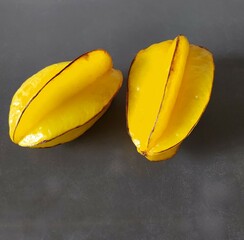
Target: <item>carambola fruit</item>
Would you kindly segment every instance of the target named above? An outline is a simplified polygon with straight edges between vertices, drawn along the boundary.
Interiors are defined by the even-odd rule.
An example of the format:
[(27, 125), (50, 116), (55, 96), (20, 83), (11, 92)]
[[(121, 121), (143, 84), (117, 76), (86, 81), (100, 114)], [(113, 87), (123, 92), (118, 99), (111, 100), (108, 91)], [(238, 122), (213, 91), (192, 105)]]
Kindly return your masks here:
[(132, 64), (129, 72), (127, 102), (127, 125), (129, 133), (139, 153), (140, 153), (150, 160), (154, 161), (163, 160), (170, 158), (176, 153), (183, 140), (188, 136), (198, 122), (208, 103), (210, 98), (213, 81), (214, 71), (214, 66), (212, 54), (205, 48), (189, 44), (186, 37), (180, 35), (174, 39), (151, 45), (147, 48), (140, 51), (136, 56)]
[(13, 97), (10, 108), (9, 117), (9, 132), (11, 140), (15, 143), (25, 147), (37, 147), (35, 148), (49, 147), (73, 140), (79, 136), (92, 126), (103, 114), (108, 108), (113, 98), (121, 87), (123, 77), (120, 71), (113, 69), (113, 64), (110, 56), (105, 50), (95, 50), (82, 55), (71, 62), (63, 62), (46, 67), (25, 81), (17, 91)]

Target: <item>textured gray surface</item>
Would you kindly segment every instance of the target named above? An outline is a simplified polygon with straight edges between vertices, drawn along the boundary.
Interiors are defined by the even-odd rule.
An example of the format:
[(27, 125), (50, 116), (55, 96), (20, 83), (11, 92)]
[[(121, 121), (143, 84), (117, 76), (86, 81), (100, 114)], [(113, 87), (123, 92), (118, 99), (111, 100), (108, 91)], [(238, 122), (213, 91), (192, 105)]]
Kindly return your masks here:
[[(207, 240), (244, 240), (244, 93), (244, 16), (243, 12), (244, 4), (243, 0), (204, 0), (169, 1), (121, 0), (0, 0), (0, 100), (0, 233), (0, 240), (81, 240), (85, 239), (178, 240), (192, 239)], [(185, 34), (193, 43), (205, 46), (214, 53), (216, 65), (215, 81), (212, 98), (207, 110), (197, 127), (184, 144), (176, 157), (166, 162), (150, 163), (137, 153), (127, 134), (125, 126), (125, 93), (127, 72), (131, 61), (137, 51), (153, 43), (172, 38), (180, 33)], [(39, 150), (23, 149), (11, 143), (8, 136), (8, 111), (12, 95), (26, 78), (45, 66), (55, 62), (72, 59), (84, 52), (96, 48), (106, 48), (113, 57), (115, 66), (123, 71), (125, 78), (123, 87), (109, 111), (94, 127), (76, 141), (54, 148)]]

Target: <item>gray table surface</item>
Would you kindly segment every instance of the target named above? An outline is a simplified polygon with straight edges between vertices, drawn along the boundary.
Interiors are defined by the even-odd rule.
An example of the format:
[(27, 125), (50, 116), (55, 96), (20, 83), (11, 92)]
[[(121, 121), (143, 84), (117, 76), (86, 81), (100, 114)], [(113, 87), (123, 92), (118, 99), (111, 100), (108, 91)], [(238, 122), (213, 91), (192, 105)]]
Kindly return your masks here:
[[(39, 0), (0, 0), (0, 7), (0, 156), (0, 240), (81, 240), (85, 239), (128, 240), (244, 240), (244, 235), (244, 30), (244, 2), (240, 0), (172, 0), (168, 1), (152, 0)], [(214, 89), (210, 104), (198, 125), (183, 145), (177, 156), (167, 162), (151, 163), (138, 154), (127, 133), (125, 125), (125, 99), (128, 69), (133, 58), (138, 51), (155, 42), (173, 38), (180, 33), (186, 35), (192, 43), (205, 46), (213, 52), (216, 65)], [(8, 112), (11, 99), (15, 91), (25, 79), (40, 69), (52, 63), (72, 59), (85, 52), (97, 48), (103, 48), (109, 51), (114, 60), (114, 65), (124, 72), (124, 84), (119, 94), (106, 114), (92, 129), (75, 141), (53, 148), (38, 150), (22, 148), (12, 143), (8, 135)]]

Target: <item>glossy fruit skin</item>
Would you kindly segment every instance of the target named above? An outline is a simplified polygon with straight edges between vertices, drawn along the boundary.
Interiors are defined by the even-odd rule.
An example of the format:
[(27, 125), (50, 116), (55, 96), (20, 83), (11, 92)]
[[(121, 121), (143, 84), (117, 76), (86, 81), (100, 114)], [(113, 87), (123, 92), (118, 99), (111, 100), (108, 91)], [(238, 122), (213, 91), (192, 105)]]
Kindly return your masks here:
[(177, 38), (152, 45), (147, 48), (140, 51), (137, 55), (132, 63), (129, 73), (127, 96), (127, 126), (129, 134), (137, 148), (137, 151), (151, 161), (156, 161), (169, 159), (175, 155), (184, 139), (188, 136), (195, 126), (206, 108), (210, 98), (213, 82), (214, 70), (214, 66), (212, 54), (204, 48), (189, 44), (186, 37), (180, 35)]
[(112, 58), (105, 50), (98, 49), (82, 55), (71, 62), (64, 62), (48, 66), (26, 80), (14, 95), (11, 103), (9, 115), (9, 133), (12, 141), (20, 146), (37, 148), (50, 147), (73, 140), (78, 137), (91, 127), (106, 111), (110, 105), (113, 99), (121, 87), (123, 78), (122, 73), (118, 70), (113, 69)]

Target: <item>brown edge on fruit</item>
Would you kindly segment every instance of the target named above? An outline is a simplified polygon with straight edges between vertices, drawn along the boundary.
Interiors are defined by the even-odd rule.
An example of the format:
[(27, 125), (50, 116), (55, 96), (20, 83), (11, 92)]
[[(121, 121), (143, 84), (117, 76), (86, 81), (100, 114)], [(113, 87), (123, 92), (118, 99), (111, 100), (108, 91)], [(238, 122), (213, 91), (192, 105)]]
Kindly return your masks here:
[[(126, 107), (125, 106), (126, 113), (126, 128), (129, 136), (132, 137), (129, 131), (128, 120), (128, 105), (129, 93), (129, 89), (130, 75), (131, 69), (137, 57), (140, 52), (145, 50), (151, 46), (155, 44), (158, 44), (162, 42), (158, 42), (156, 43), (155, 43), (151, 45), (147, 46), (147, 47), (142, 49), (137, 52), (131, 63), (128, 71), (127, 77), (128, 81), (127, 79), (126, 94), (126, 105), (125, 103)], [(179, 35), (178, 36), (178, 37), (182, 35), (181, 34)]]
[(33, 97), (32, 97), (23, 110), (16, 124), (15, 128), (13, 132), (13, 141), (14, 141), (16, 129), (17, 129), (18, 125), (20, 122), (24, 113), (33, 100), (37, 97), (42, 90), (54, 79), (64, 71), (71, 65), (79, 59), (81, 58), (88, 59), (91, 52), (97, 51), (101, 51), (105, 52), (108, 56), (110, 56), (108, 52), (106, 50), (102, 49), (96, 49), (87, 52), (79, 56), (72, 61), (60, 71), (44, 84)]
[[(156, 153), (155, 155), (158, 155), (163, 153), (177, 146), (178, 145), (182, 144), (183, 141), (189, 136), (196, 126), (200, 120), (207, 107), (209, 101), (209, 99), (207, 103), (204, 108), (204, 109), (196, 122), (189, 131), (183, 139), (177, 143), (170, 147), (166, 149)], [(147, 152), (144, 156), (148, 156)], [(167, 160), (166, 158), (165, 160)], [(159, 159), (158, 161), (160, 161)]]
[(215, 66), (212, 52), (207, 49), (207, 48), (200, 46), (194, 45), (196, 46), (203, 49), (207, 51), (211, 54), (211, 58), (213, 65), (213, 79), (211, 87), (209, 96), (208, 100), (205, 105), (203, 110), (199, 117), (195, 123), (183, 139), (177, 143), (173, 146), (172, 146), (169, 148), (162, 151), (156, 153), (155, 155), (157, 155), (161, 154), (166, 151), (170, 150), (170, 149), (175, 147), (180, 144), (182, 144), (182, 143), (191, 133), (199, 122), (205, 112), (208, 105), (210, 101), (213, 87), (214, 81)]
[[(145, 49), (149, 48), (151, 45), (147, 47), (138, 51), (136, 55), (132, 61), (130, 65), (130, 67), (128, 73), (128, 78), (126, 92), (126, 126), (128, 134), (131, 138), (132, 138), (132, 137), (129, 130), (128, 121), (128, 105), (129, 93), (129, 89), (130, 75), (131, 69), (139, 53)], [(176, 49), (178, 45), (179, 39), (179, 38), (181, 35), (181, 34), (177, 36), (177, 41), (175, 50), (174, 54), (175, 56)], [(163, 100), (162, 101), (160, 107), (161, 110)], [(155, 125), (157, 121), (157, 118), (154, 125), (154, 127), (155, 129)], [(164, 90), (164, 93), (167, 85), (167, 82)], [(152, 133), (151, 131), (149, 138), (150, 140), (150, 137)], [(170, 75), (171, 69), (171, 68), (170, 68), (169, 73)], [(173, 61), (174, 55), (173, 57), (171, 62)], [(144, 156), (146, 156), (147, 155), (141, 154)], [(169, 79), (169, 74), (168, 77)], [(160, 113), (160, 110), (159, 111)], [(149, 140), (148, 141), (149, 143)]]
[(152, 156), (156, 156), (168, 151), (172, 149), (173, 148), (177, 147), (177, 148), (174, 154), (170, 157), (164, 158), (166, 159), (152, 160), (148, 159), (149, 156), (151, 156), (146, 153), (142, 155), (144, 156), (151, 162), (156, 162), (165, 161), (169, 159), (170, 159), (176, 155), (179, 150), (181, 143), (182, 145), (183, 140), (179, 142), (173, 146), (171, 146), (171, 147), (167, 149), (157, 153)]
[[(215, 68), (214, 60), (212, 52), (208, 49), (202, 46), (200, 46), (194, 45), (205, 50), (209, 52), (211, 55), (213, 66), (213, 79), (210, 91), (209, 98), (201, 114), (196, 122), (185, 137), (180, 141), (173, 146), (172, 146), (169, 148), (162, 151), (156, 153), (156, 155), (162, 154), (162, 153), (167, 151), (177, 146), (177, 145), (181, 145), (184, 140), (189, 136), (196, 126), (200, 120), (204, 113), (208, 105), (211, 98), (212, 91), (214, 82), (214, 78)], [(129, 89), (129, 85), (130, 77), (129, 79), (131, 69), (134, 63), (139, 52), (138, 52), (132, 61), (128, 72), (127, 93), (126, 91), (126, 125), (127, 131), (130, 137), (132, 137), (129, 131), (128, 122), (128, 107)], [(142, 154), (143, 156), (147, 157), (148, 155), (146, 151), (143, 151)], [(148, 160), (152, 162), (157, 162), (161, 160), (154, 161)], [(179, 148), (178, 148), (175, 154), (174, 155), (178, 152)], [(178, 37), (180, 36), (182, 35), (178, 35)], [(166, 160), (170, 158), (165, 159)]]
[[(108, 103), (106, 103), (100, 111), (90, 119), (86, 122), (81, 125), (79, 125), (71, 129), (70, 129), (63, 133), (51, 139), (47, 140), (45, 140), (37, 144), (32, 146), (33, 147), (40, 145), (40, 149), (41, 148), (41, 144), (42, 144), (55, 140), (55, 139), (64, 135), (73, 130), (83, 127), (90, 122), (100, 114), (104, 111), (104, 113), (107, 111), (113, 100), (118, 93), (122, 85), (122, 81), (120, 85), (118, 88), (111, 98), (109, 99)], [(51, 147), (56, 146), (62, 144), (60, 143), (52, 146), (49, 147)], [(88, 130), (87, 128), (86, 132)]]
[(163, 97), (161, 101), (158, 113), (156, 119), (154, 123), (153, 129), (151, 131), (148, 139), (147, 148), (149, 147), (149, 142), (150, 144), (151, 137), (155, 129), (156, 125), (156, 124), (158, 121), (159, 115), (161, 111), (165, 96), (167, 87), (168, 86), (170, 77), (172, 72), (173, 72), (175, 64), (175, 59), (176, 53), (178, 49), (180, 39), (180, 35), (178, 35), (176, 39), (176, 44), (173, 55), (171, 62), (169, 71), (166, 82), (163, 92)]

